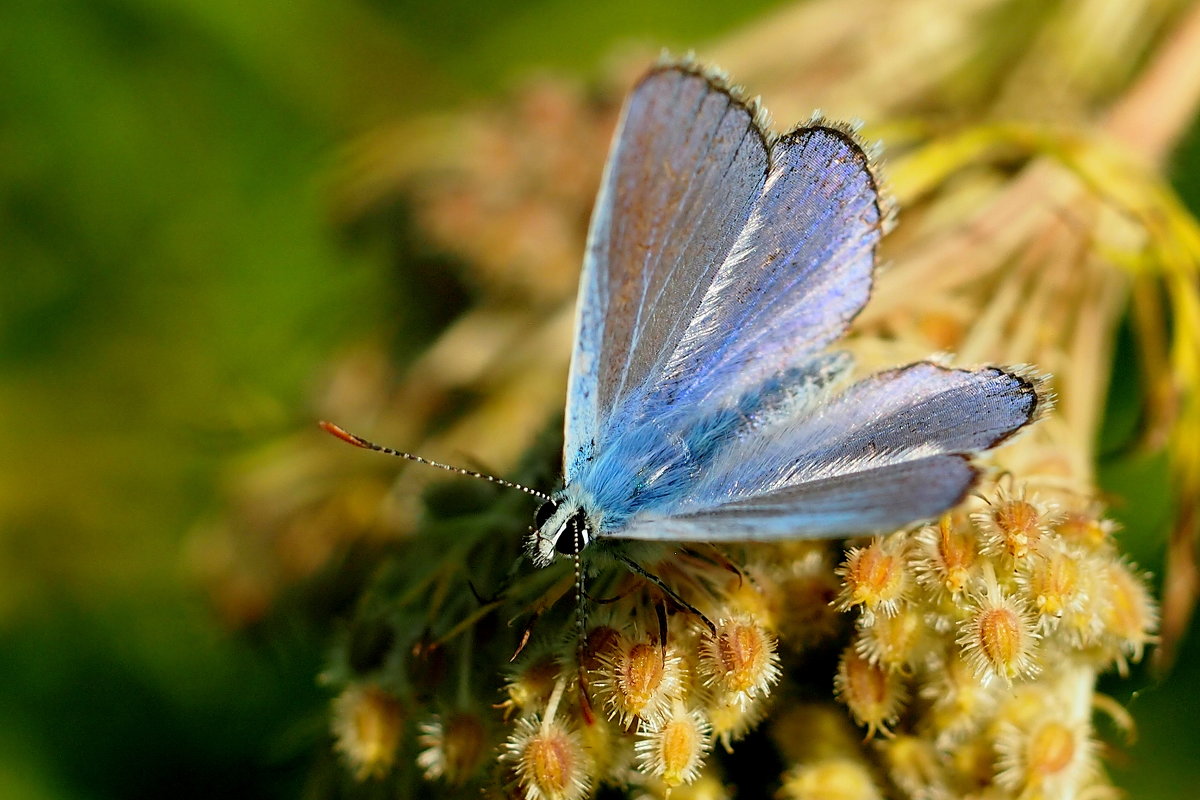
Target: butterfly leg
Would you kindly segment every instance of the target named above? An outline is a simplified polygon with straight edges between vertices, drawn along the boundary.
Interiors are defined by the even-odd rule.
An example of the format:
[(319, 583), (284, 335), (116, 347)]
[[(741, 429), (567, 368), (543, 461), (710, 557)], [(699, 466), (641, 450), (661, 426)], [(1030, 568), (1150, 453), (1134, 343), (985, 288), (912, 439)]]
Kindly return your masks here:
[(675, 604), (696, 616), (707, 626), (714, 636), (716, 635), (716, 626), (705, 615), (694, 606), (685, 600), (659, 577), (653, 574), (622, 553), (617, 552), (613, 554), (634, 572), (658, 586)]

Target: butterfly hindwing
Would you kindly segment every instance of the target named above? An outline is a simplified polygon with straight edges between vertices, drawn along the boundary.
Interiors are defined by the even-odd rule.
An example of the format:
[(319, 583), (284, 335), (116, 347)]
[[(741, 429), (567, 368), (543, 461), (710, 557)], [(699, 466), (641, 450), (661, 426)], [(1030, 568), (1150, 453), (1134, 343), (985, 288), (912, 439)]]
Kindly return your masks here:
[(821, 538), (891, 531), (912, 521), (934, 517), (959, 502), (977, 479), (977, 470), (963, 455), (938, 455), (816, 480), (754, 496), (713, 508), (674, 514), (645, 513), (633, 518), (619, 535), (623, 538), (654, 540), (717, 541), (762, 541), (803, 538)]
[(994, 367), (970, 371), (923, 362), (877, 373), (754, 436), (730, 441), (680, 505), (713, 506), (733, 499), (805, 482), (943, 453), (974, 453), (990, 448), (1026, 425), (1038, 412), (1041, 401), (1037, 382), (1023, 374)]
[(877, 374), (769, 426), (725, 438), (725, 445), (687, 488), (668, 501), (629, 516), (619, 536), (627, 538), (675, 538), (666, 532), (704, 521), (725, 526), (726, 533), (712, 532), (713, 539), (759, 539), (824, 536), (891, 529), (938, 514), (955, 503), (974, 482), (975, 471), (966, 459), (970, 454), (992, 447), (1018, 431), (1039, 414), (1045, 401), (1037, 381), (1019, 372), (990, 367), (968, 372), (923, 362)]

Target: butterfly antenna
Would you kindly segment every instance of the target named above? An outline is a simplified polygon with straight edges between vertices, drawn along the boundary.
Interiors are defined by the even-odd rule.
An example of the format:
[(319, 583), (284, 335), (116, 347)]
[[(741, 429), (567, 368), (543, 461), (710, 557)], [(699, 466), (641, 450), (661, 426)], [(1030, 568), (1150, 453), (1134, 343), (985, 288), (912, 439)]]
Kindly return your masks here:
[(349, 432), (334, 424), (326, 421), (320, 421), (319, 425), (327, 433), (349, 444), (364, 449), (371, 450), (469, 477), (485, 480), (504, 487), (518, 490), (545, 501), (550, 501), (550, 495), (535, 489), (490, 475), (433, 461), (419, 456), (379, 445)]

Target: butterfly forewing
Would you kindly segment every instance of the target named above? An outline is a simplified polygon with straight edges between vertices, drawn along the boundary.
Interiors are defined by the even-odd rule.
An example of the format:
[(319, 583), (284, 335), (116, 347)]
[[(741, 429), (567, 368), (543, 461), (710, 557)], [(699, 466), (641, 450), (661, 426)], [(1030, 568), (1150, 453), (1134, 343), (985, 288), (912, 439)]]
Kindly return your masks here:
[(690, 68), (670, 67), (653, 71), (635, 88), (624, 109), (593, 216), (581, 284), (577, 335), (568, 393), (564, 466), (568, 484), (577, 478), (606, 427), (619, 426), (630, 396), (661, 371), (743, 228), (766, 179), (768, 159), (765, 137), (750, 108), (711, 78)]
[(816, 353), (843, 335), (870, 295), (876, 248), (881, 235), (881, 215), (875, 183), (865, 154), (845, 132), (830, 126), (802, 128), (779, 139), (772, 148), (772, 167), (763, 194), (756, 203), (744, 231), (708, 290), (698, 312), (661, 376), (656, 396), (660, 404), (679, 401), (693, 407), (733, 401), (774, 374), (803, 365)]

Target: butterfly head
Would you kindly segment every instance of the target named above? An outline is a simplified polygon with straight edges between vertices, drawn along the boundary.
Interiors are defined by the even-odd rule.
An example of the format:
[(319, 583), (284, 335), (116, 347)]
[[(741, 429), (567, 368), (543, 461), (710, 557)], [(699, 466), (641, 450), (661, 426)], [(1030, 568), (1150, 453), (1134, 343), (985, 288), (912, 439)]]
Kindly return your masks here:
[(587, 514), (581, 502), (561, 492), (544, 503), (537, 511), (528, 549), (532, 561), (538, 566), (548, 566), (558, 554), (573, 556), (582, 550), (590, 540), (591, 534)]

